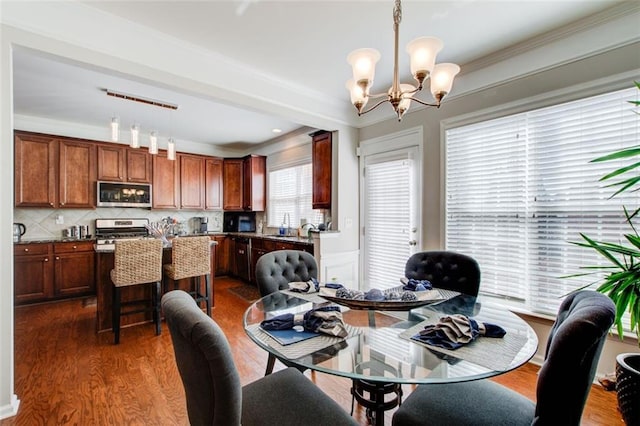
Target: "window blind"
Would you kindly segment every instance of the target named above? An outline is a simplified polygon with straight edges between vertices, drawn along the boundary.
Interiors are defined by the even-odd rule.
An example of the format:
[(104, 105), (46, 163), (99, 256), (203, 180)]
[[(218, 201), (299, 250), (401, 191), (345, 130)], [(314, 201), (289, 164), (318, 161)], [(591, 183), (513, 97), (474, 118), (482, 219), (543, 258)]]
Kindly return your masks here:
[(639, 143), (639, 119), (629, 101), (637, 99), (637, 90), (632, 88), (497, 119), (449, 129), (446, 134), (446, 248), (471, 255), (479, 261), (482, 274), (481, 291), (521, 303), (531, 311), (554, 315), (561, 300), (568, 292), (596, 281), (595, 275), (571, 279), (566, 276), (586, 271), (581, 267), (607, 264), (595, 251), (574, 245), (569, 241), (581, 241), (580, 231), (597, 240), (620, 242), (621, 235), (630, 230), (625, 221), (623, 204), (635, 209), (639, 203), (638, 193), (629, 191), (612, 198), (615, 189), (605, 187), (599, 178), (629, 161), (590, 163), (592, 159)]
[(290, 228), (296, 228), (300, 226), (300, 220), (305, 219), (310, 223), (317, 224), (323, 221), (322, 210), (312, 210), (312, 167), (311, 163), (276, 170), (269, 173), (268, 221), (268, 226), (275, 227), (279, 227), (283, 222), (286, 213), (290, 215)]

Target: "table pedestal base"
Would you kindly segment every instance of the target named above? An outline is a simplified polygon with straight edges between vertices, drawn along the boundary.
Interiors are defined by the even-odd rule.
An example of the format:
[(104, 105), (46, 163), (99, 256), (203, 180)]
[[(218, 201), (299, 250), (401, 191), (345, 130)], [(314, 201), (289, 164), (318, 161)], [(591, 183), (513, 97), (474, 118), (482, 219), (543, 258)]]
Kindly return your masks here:
[[(403, 392), (400, 384), (394, 383), (390, 383), (370, 382), (362, 380), (353, 380), (351, 392), (352, 394), (352, 401), (351, 414), (353, 414), (354, 402), (357, 400), (359, 404), (366, 408), (369, 424), (374, 424), (378, 426), (384, 425), (384, 412), (401, 405)], [(387, 394), (396, 394), (392, 399), (386, 400)], [(369, 397), (364, 396), (366, 391)]]

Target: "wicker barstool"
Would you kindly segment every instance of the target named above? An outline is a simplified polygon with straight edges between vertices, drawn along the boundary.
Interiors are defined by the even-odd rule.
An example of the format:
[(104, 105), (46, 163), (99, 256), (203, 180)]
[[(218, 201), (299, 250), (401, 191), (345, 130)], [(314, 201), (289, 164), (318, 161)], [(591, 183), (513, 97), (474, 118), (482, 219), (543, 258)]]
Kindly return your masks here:
[[(162, 241), (158, 239), (142, 239), (136, 240), (116, 241), (114, 267), (110, 274), (113, 285), (112, 322), (115, 344), (119, 344), (120, 332), (120, 316), (147, 311), (153, 311), (153, 320), (156, 327), (156, 335), (161, 334), (160, 301), (160, 283), (162, 279)], [(121, 301), (121, 288), (123, 287), (144, 284), (153, 284), (152, 299), (138, 299), (125, 302)], [(122, 311), (123, 306), (137, 306), (137, 308)]]
[[(198, 304), (203, 301), (206, 302), (206, 309), (207, 315), (211, 316), (211, 307), (212, 295), (210, 281), (211, 265), (211, 239), (207, 236), (201, 236), (197, 237), (181, 237), (172, 239), (172, 264), (164, 264), (164, 273), (165, 281), (164, 292), (168, 291), (166, 280), (174, 280), (174, 289), (177, 289), (177, 281), (186, 278), (194, 278), (193, 289), (189, 292)], [(201, 277), (205, 276), (205, 285), (204, 294), (201, 293)]]

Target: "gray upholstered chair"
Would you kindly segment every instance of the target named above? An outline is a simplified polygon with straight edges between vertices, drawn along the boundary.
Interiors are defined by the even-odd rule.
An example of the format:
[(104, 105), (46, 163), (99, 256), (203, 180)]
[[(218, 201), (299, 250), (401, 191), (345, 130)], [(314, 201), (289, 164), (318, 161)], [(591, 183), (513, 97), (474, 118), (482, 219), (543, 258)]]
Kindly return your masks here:
[(402, 406), (393, 414), (393, 426), (416, 425), (562, 425), (566, 426), (579, 425), (584, 407), (594, 378), (597, 365), (607, 334), (615, 319), (615, 305), (606, 295), (593, 291), (583, 290), (570, 295), (562, 302), (548, 339), (545, 360), (540, 370), (536, 389), (537, 403), (491, 380), (481, 380), (470, 382), (447, 384), (419, 385), (406, 399)]
[(190, 425), (248, 426), (255, 425), (351, 425), (357, 424), (341, 407), (298, 370), (291, 368), (279, 371), (242, 387), (237, 369), (234, 362), (228, 340), (214, 320), (203, 312), (189, 294), (181, 290), (174, 290), (165, 294), (162, 300), (162, 307), (173, 343), (177, 366), (185, 389), (188, 414)]
[[(306, 282), (313, 278), (317, 280), (318, 274), (318, 268), (314, 257), (309, 252), (294, 250), (277, 250), (265, 254), (258, 259), (255, 270), (257, 286), (262, 297), (281, 290), (285, 290), (289, 288), (288, 283), (299, 281)], [(265, 375), (270, 374), (273, 370), (275, 363), (276, 357), (270, 353), (268, 358)], [(284, 359), (280, 359), (285, 365), (290, 366)]]
[(405, 267), (405, 276), (410, 279), (429, 280), (434, 287), (457, 291), (461, 293), (477, 297), (480, 284), (480, 269), (476, 260), (467, 255), (450, 251), (425, 251), (416, 253), (407, 260)]

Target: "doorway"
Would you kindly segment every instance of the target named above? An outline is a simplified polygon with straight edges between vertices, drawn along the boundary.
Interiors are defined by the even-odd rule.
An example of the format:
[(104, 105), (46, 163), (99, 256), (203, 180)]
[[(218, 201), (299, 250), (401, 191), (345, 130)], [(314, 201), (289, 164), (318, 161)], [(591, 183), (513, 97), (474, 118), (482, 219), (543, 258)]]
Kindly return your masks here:
[(399, 279), (404, 276), (404, 268), (407, 260), (420, 246), (421, 211), (422, 145), (422, 128), (416, 128), (361, 143), (360, 155), (361, 225), (361, 263), (362, 291), (372, 288), (385, 289), (400, 285)]

